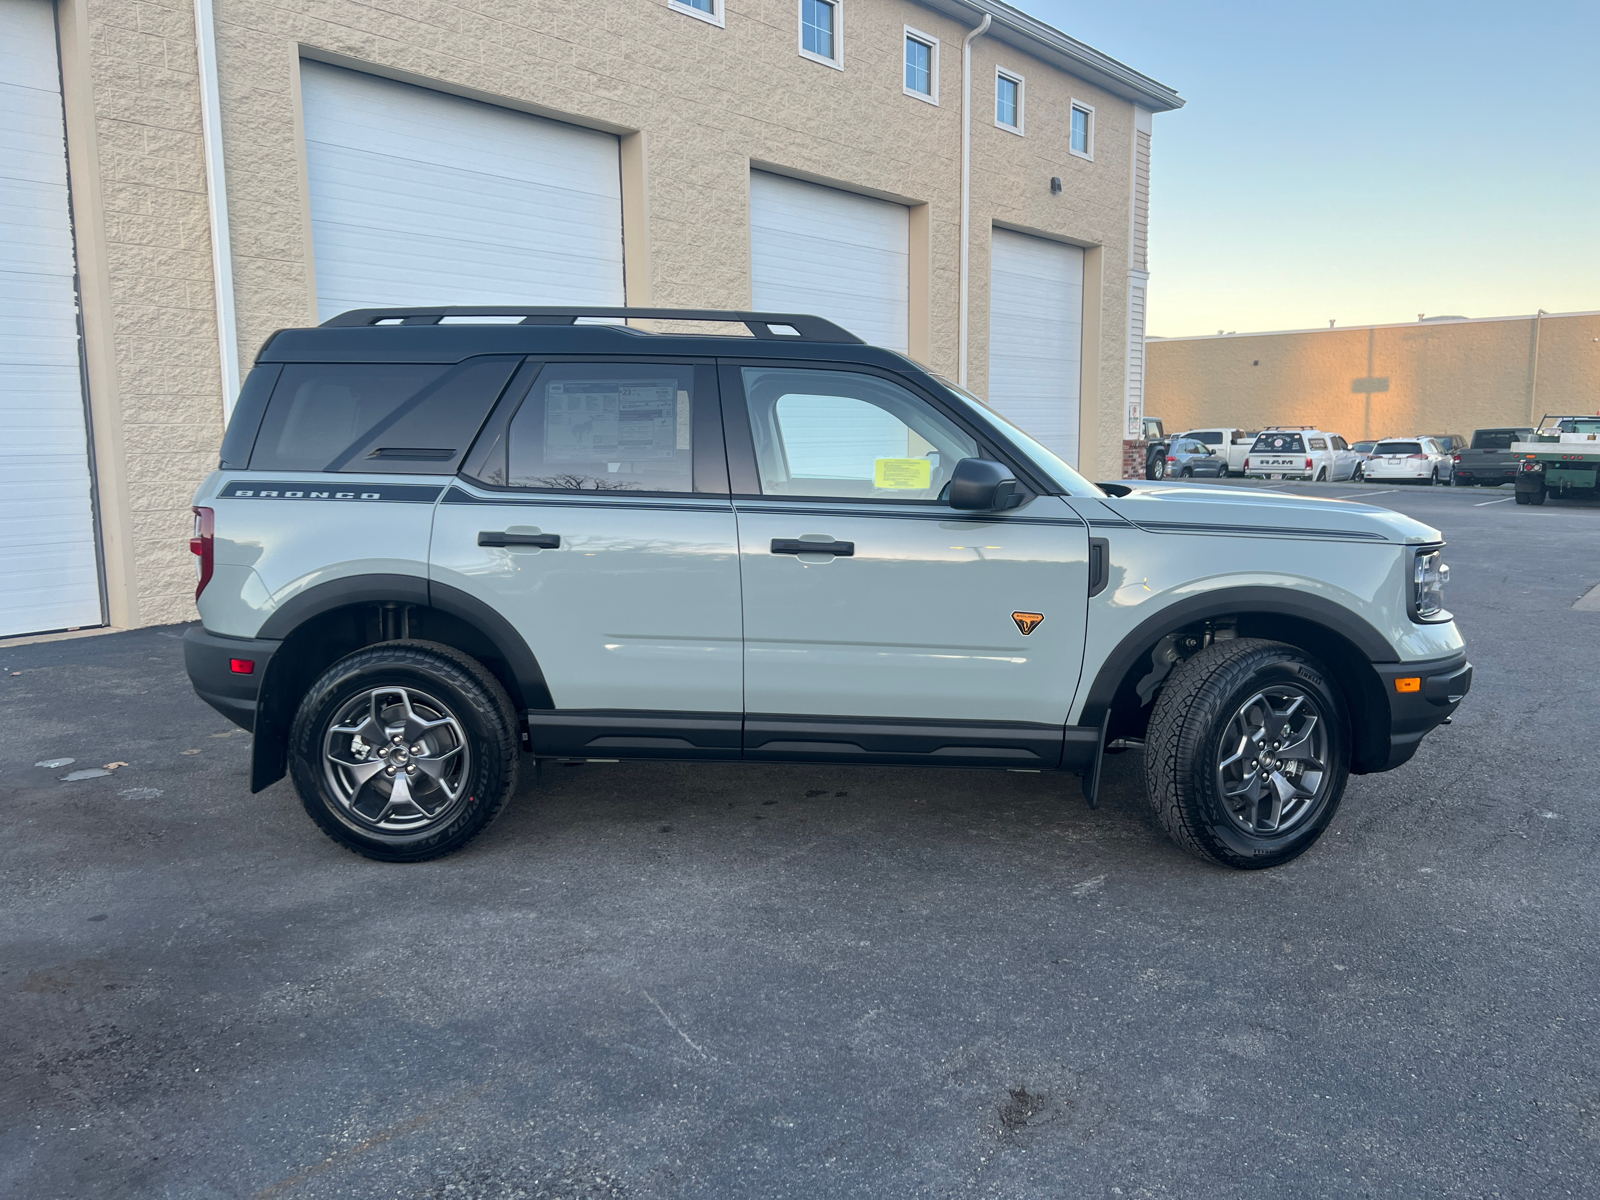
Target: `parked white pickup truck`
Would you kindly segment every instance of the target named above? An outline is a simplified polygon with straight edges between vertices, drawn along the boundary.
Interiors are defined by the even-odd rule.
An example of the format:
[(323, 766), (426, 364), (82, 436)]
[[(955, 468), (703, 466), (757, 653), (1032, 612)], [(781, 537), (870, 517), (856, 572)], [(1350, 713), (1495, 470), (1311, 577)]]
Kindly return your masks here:
[(1192, 430), (1176, 435), (1177, 437), (1192, 438), (1215, 450), (1218, 455), (1226, 457), (1227, 475), (1243, 475), (1246, 456), (1260, 431), (1229, 427), (1219, 427)]

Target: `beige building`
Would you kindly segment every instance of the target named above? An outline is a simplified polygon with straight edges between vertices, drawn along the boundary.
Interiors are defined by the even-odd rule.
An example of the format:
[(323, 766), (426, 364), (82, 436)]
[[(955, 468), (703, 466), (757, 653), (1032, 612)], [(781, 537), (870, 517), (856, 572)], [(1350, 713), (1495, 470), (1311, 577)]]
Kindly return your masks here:
[(1148, 343), (1147, 412), (1163, 420), (1168, 433), (1209, 426), (1257, 428), (1273, 424), (1309, 424), (1357, 440), (1424, 433), (1470, 435), (1475, 428), (1536, 423), (1544, 413), (1581, 414), (1600, 412), (1600, 311), (1497, 318), (1425, 317), (1415, 323), (1184, 338), (1151, 338)]
[[(257, 348), (272, 332), (365, 304), (518, 303), (771, 308), (818, 312), (969, 384), (1092, 474), (1117, 474), (1128, 419), (1139, 411), (1151, 114), (1182, 105), (1175, 92), (997, 0), (439, 0), (381, 6), (347, 0), (0, 0), (0, 125), (17, 155), (0, 156), (0, 305), (15, 319), (0, 352), (0, 416), (12, 435), (0, 449), (0, 636), (91, 625), (129, 626), (192, 619), (193, 566), (186, 550), (191, 491), (215, 464), (226, 413)], [(970, 37), (970, 89), (963, 82), (963, 44)]]

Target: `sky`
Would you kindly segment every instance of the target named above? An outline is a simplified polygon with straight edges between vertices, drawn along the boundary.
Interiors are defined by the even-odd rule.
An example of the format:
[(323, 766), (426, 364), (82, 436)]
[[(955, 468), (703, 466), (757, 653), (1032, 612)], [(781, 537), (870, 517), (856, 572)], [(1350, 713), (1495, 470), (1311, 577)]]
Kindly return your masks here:
[(1600, 0), (1505, 3), (1223, 3), (1146, 0), (1138, 5), (1012, 0), (1037, 17), (1180, 92), (1187, 107), (1154, 118), (1148, 333), (1173, 336), (1415, 321), (1419, 313), (1481, 317), (1600, 309), (1600, 52)]

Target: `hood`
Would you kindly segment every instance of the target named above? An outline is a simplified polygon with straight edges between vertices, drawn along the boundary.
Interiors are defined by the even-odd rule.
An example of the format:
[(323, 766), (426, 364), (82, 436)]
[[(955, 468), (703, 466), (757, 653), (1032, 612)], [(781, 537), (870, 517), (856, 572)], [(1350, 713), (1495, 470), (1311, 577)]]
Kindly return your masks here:
[(1354, 501), (1315, 497), (1265, 490), (1134, 481), (1114, 486), (1128, 489), (1125, 495), (1075, 503), (1091, 524), (1101, 524), (1100, 515), (1091, 510), (1096, 505), (1108, 511), (1107, 517), (1124, 520), (1153, 532), (1172, 533), (1194, 532), (1259, 536), (1285, 536), (1318, 540), (1413, 544), (1443, 541), (1440, 531), (1401, 513)]

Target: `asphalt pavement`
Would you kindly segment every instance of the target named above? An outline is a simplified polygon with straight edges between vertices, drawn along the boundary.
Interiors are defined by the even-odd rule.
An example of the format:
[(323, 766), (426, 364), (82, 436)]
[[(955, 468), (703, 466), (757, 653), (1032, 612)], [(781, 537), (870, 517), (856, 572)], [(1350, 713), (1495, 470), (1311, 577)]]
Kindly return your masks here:
[(1109, 758), (1101, 810), (1088, 812), (1073, 777), (861, 768), (620, 764), (530, 770), (508, 815), (462, 854), (426, 865), (388, 866), (350, 856), (315, 829), (286, 783), (248, 795), (248, 738), (190, 694), (176, 627), (0, 649), (0, 1196), (474, 1200), (814, 1197), (1600, 1196), (1600, 742), (1600, 613), (1571, 607), (1600, 581), (1600, 506), (1516, 507), (1502, 490), (1325, 486), (1287, 489), (1355, 497), (1417, 515), (1449, 537), (1450, 591), (1477, 670), (1471, 698), (1402, 770), (1355, 779), (1320, 845), (1287, 868), (1238, 874), (1189, 859), (1163, 837), (1143, 803), (1137, 752)]

